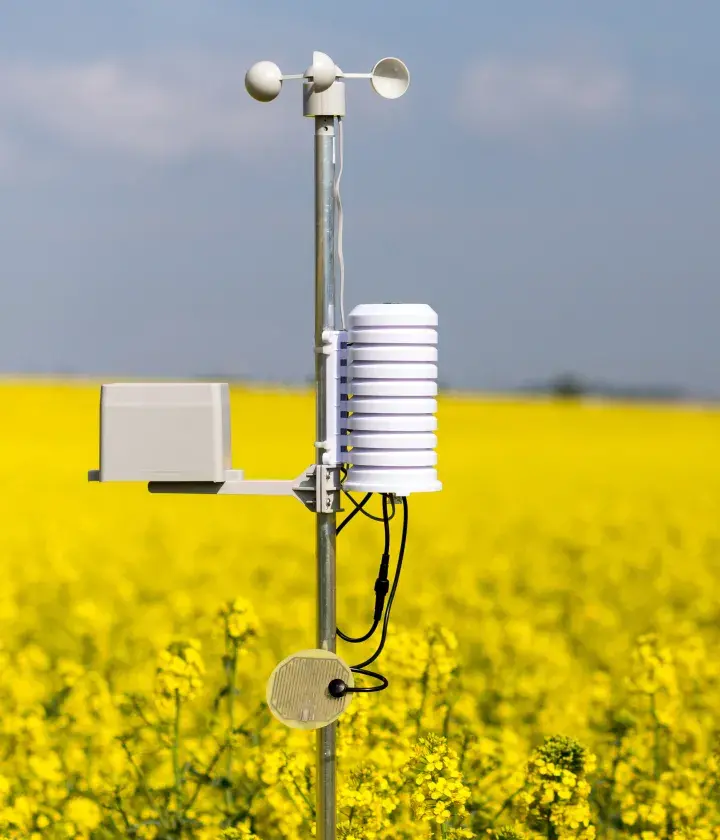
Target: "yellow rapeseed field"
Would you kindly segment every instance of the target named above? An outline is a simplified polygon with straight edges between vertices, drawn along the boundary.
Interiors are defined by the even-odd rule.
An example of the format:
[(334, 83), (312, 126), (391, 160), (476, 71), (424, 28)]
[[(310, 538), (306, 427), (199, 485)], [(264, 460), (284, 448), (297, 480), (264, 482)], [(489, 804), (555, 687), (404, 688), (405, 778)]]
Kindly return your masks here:
[[(387, 692), (356, 697), (339, 724), (340, 836), (346, 840), (446, 838), (720, 838), (720, 413), (705, 409), (501, 402), (444, 397), (441, 401), (439, 454), (443, 493), (410, 498), (409, 544), (386, 651), (377, 665), (391, 682)], [(314, 734), (287, 730), (269, 716), (263, 701), (267, 677), (281, 658), (314, 644), (314, 536), (312, 516), (292, 499), (156, 496), (136, 486), (87, 484), (86, 470), (97, 466), (99, 385), (5, 383), (1, 393), (2, 571), (0, 602), (0, 838), (244, 838), (304, 840), (313, 836)], [(310, 394), (233, 390), (234, 461), (251, 477), (292, 477), (313, 460), (313, 399)], [(339, 537), (339, 624), (345, 632), (360, 636), (370, 624), (383, 528), (359, 516)], [(373, 651), (339, 644), (339, 652), (353, 663)]]

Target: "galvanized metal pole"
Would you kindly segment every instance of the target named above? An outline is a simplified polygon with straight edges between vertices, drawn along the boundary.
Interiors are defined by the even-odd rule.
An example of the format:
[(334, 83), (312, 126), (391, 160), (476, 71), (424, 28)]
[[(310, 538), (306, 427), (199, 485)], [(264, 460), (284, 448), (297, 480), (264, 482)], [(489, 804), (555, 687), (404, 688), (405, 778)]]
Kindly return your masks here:
[[(334, 147), (335, 137), (335, 117), (315, 117), (315, 216), (316, 224), (315, 325), (316, 441), (326, 441), (327, 433), (325, 371), (327, 356), (319, 351), (323, 344), (323, 331), (336, 329), (336, 298), (334, 260), (334, 235), (335, 217), (333, 189), (335, 173)], [(317, 581), (317, 647), (334, 652), (336, 643), (336, 513), (317, 513), (316, 532)], [(316, 819), (316, 840), (336, 840), (336, 725), (334, 723), (317, 730)], [(322, 464), (323, 450), (317, 447), (317, 465)]]

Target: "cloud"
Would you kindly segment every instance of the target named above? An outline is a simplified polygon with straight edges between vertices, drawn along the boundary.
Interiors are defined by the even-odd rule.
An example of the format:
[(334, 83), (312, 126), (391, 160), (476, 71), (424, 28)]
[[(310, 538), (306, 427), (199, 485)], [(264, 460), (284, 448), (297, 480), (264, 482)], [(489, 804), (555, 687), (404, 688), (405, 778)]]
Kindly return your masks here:
[(481, 135), (500, 137), (520, 137), (545, 135), (558, 129), (599, 127), (616, 123), (627, 114), (633, 103), (633, 89), (629, 77), (617, 68), (579, 61), (547, 60), (516, 60), (495, 58), (476, 62), (467, 70), (457, 103), (459, 118)]
[(244, 89), (245, 66), (237, 62), (196, 55), (154, 61), (106, 60), (84, 63), (44, 64), (0, 62), (0, 127), (7, 138), (39, 138), (62, 143), (71, 148), (155, 160), (176, 159), (204, 153), (242, 155), (266, 149), (279, 115), (277, 106), (261, 106), (250, 99)]

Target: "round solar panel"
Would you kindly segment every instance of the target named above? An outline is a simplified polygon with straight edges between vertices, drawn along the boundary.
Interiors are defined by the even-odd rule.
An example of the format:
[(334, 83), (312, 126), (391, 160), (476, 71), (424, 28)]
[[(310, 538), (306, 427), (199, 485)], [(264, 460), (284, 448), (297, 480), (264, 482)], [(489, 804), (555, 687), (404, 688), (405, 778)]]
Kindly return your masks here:
[(324, 727), (335, 721), (347, 708), (351, 700), (351, 693), (336, 699), (329, 693), (328, 686), (333, 679), (341, 679), (352, 688), (354, 684), (352, 670), (334, 653), (319, 649), (300, 651), (288, 657), (277, 665), (268, 681), (266, 694), (268, 705), (274, 717), (291, 728), (310, 730)]

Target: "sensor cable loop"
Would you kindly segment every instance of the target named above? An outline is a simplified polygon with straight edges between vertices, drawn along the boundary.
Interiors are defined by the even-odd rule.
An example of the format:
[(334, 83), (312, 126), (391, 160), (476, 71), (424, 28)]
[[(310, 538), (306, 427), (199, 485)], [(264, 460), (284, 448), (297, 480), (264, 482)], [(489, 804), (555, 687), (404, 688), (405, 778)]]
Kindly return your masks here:
[[(373, 663), (383, 651), (387, 636), (391, 610), (399, 582), (406, 547), (408, 527), (408, 504), (407, 497), (402, 497), (403, 520), (401, 538), (392, 586), (389, 583), (390, 545), (390, 522), (392, 517), (389, 513), (389, 502), (390, 494), (382, 494), (385, 542), (378, 576), (374, 587), (376, 595), (373, 626), (365, 635), (357, 638), (349, 637), (338, 628), (337, 633), (343, 640), (352, 643), (358, 643), (366, 641), (374, 634), (381, 621), (383, 625), (380, 642), (374, 654), (364, 661), (350, 668), (351, 671), (378, 680), (379, 684), (375, 686), (351, 688), (341, 680), (333, 680), (328, 687), (331, 696), (341, 697), (348, 693), (371, 692), (382, 691), (389, 686), (388, 680), (381, 674), (367, 670), (367, 666)], [(360, 512), (364, 512), (364, 508), (373, 493), (368, 493), (341, 524), (338, 528), (338, 532)], [(386, 609), (385, 602), (389, 587), (389, 596)], [(393, 516), (395, 511), (395, 502), (392, 498)]]

